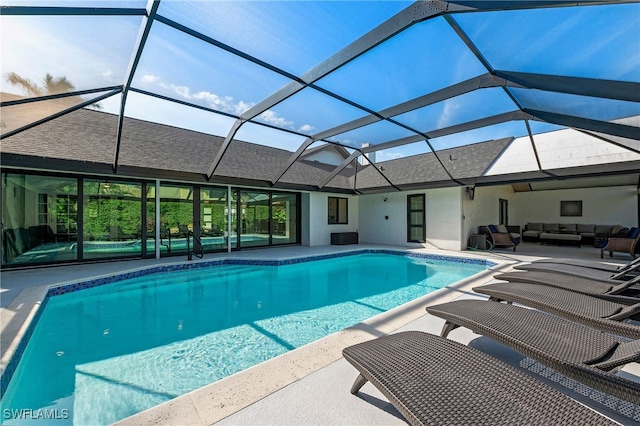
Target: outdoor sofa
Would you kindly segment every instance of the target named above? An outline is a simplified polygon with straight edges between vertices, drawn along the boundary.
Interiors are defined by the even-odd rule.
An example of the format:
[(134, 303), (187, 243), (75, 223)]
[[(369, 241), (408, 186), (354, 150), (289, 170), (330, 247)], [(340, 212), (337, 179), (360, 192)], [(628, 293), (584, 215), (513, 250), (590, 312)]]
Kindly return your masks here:
[(598, 225), (594, 224), (564, 223), (549, 223), (529, 222), (525, 226), (522, 232), (522, 239), (528, 241), (532, 241), (552, 243), (567, 243), (580, 245), (586, 243), (593, 243), (595, 247), (599, 247), (611, 236), (615, 236), (625, 228), (621, 225)]
[(412, 425), (446, 425), (492, 424), (499, 425), (519, 424), (536, 425), (596, 425), (613, 424), (610, 420), (558, 391), (493, 357), (478, 350), (447, 339), (420, 331), (406, 331), (385, 336), (348, 347), (343, 350), (343, 357), (358, 370), (359, 374), (350, 392), (355, 395), (367, 381), (371, 382), (405, 418)]

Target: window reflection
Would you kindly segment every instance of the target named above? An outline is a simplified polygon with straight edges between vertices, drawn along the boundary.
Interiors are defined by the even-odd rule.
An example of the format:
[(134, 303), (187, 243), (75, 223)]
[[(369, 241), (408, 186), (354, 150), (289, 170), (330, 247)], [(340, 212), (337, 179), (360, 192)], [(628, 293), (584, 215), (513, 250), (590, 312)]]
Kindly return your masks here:
[(97, 180), (85, 179), (83, 186), (83, 206), (84, 210), (83, 233), (83, 257), (87, 259), (108, 258), (126, 256), (141, 256), (142, 250), (141, 183), (110, 182), (106, 180)]
[(77, 259), (77, 224), (78, 216), (77, 179), (45, 176), (3, 173), (2, 178), (2, 265), (13, 265), (54, 263)]

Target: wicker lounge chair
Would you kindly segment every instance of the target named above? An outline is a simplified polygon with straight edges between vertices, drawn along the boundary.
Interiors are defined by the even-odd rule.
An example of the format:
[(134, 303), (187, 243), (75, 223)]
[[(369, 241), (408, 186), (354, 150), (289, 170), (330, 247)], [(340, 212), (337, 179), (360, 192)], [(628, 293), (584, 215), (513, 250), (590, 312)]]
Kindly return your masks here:
[(429, 313), (446, 320), (441, 336), (446, 337), (451, 330), (461, 326), (499, 342), (556, 370), (561, 373), (593, 388), (635, 404), (640, 404), (640, 383), (615, 375), (612, 371), (640, 358), (640, 340), (629, 341), (574, 322), (535, 310), (507, 304), (475, 300), (462, 300), (426, 307)]
[(498, 232), (498, 228), (493, 225), (486, 226), (486, 228), (492, 240), (493, 247), (513, 247), (513, 251), (516, 252), (516, 245), (512, 239), (509, 232)]
[(621, 296), (632, 296), (638, 293), (635, 285), (640, 283), (640, 275), (624, 281), (608, 279), (602, 279), (588, 278), (545, 271), (527, 271), (525, 272), (511, 272), (495, 275), (494, 279), (512, 282), (518, 282), (540, 284), (556, 287), (611, 300), (621, 300)]
[(558, 288), (537, 284), (511, 282), (509, 283), (497, 283), (473, 288), (475, 292), (490, 296), (489, 300), (498, 301), (514, 302), (560, 316), (606, 332), (634, 339), (640, 339), (640, 325), (624, 322), (640, 312), (640, 298), (636, 304), (627, 304), (610, 301)]
[(615, 279), (620, 280), (624, 277), (634, 274), (638, 275), (636, 271), (640, 268), (640, 263), (629, 265), (614, 271), (608, 271), (586, 267), (584, 266), (555, 263), (536, 262), (536, 263), (517, 265), (513, 268), (520, 270), (531, 271), (547, 271), (570, 275), (607, 280), (608, 279)]
[(564, 424), (586, 425), (591, 424), (610, 424), (610, 420), (561, 393), (506, 364), (476, 349), (423, 332), (409, 331), (386, 336), (345, 348), (342, 354), (360, 373), (351, 390), (354, 395), (369, 380), (412, 425), (521, 424), (541, 425)]
[(616, 265), (593, 261), (591, 260), (586, 260), (567, 258), (547, 258), (538, 260), (532, 262), (532, 264), (546, 264), (555, 265), (559, 264), (586, 268), (607, 271), (613, 274), (624, 270), (640, 263), (640, 258), (637, 258), (624, 265)]

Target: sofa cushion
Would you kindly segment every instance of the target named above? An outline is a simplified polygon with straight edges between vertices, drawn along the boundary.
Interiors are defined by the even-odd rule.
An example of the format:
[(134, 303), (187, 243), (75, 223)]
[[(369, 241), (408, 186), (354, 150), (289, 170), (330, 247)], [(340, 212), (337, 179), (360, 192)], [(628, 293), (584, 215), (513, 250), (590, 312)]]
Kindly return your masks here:
[(640, 228), (633, 227), (629, 229), (629, 230), (627, 233), (626, 238), (636, 239), (640, 234)]
[(559, 232), (560, 228), (560, 225), (557, 223), (544, 223), (543, 226), (543, 230), (546, 232)]
[(596, 225), (595, 228), (594, 232), (597, 234), (610, 234), (612, 229), (613, 229), (614, 225)]
[(498, 225), (497, 227), (497, 231), (500, 233), (508, 233), (508, 230), (506, 226), (504, 225)]
[(579, 233), (594, 233), (595, 227), (595, 225), (593, 224), (577, 224), (576, 227), (576, 231)]
[(577, 229), (577, 228), (576, 224), (561, 224), (560, 226), (560, 230), (561, 232), (570, 233), (576, 233)]
[[(610, 232), (610, 235), (615, 236), (616, 236), (625, 228), (621, 225), (617, 225), (613, 226)], [(626, 232), (625, 233), (626, 235)]]
[(543, 229), (543, 224), (541, 223), (528, 223), (526, 227), (528, 231), (542, 231)]

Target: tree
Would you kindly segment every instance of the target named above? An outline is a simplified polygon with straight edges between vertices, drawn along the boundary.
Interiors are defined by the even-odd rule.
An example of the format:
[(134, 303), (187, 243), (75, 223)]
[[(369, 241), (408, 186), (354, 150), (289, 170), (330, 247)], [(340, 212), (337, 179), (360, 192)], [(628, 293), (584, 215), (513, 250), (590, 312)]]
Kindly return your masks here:
[[(51, 74), (47, 73), (42, 81), (42, 85), (39, 85), (26, 78), (24, 78), (14, 72), (7, 73), (7, 82), (14, 86), (22, 88), (25, 91), (30, 95), (36, 97), (71, 92), (76, 88), (65, 76), (57, 77), (53, 77)], [(74, 104), (79, 103), (83, 100), (78, 96), (74, 96), (70, 98)], [(99, 103), (95, 103), (90, 106), (96, 109), (102, 109), (102, 105)]]

